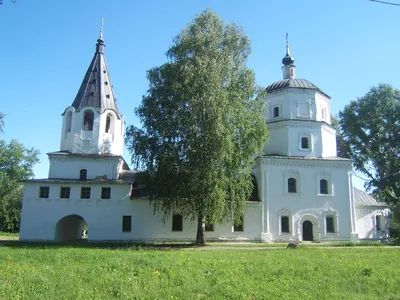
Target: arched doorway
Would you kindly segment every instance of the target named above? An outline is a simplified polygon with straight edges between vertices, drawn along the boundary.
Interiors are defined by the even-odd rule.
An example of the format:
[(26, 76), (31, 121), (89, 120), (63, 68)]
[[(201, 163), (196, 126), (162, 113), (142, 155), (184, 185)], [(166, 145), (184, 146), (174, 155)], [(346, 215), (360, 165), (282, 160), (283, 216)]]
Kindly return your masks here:
[(69, 215), (59, 220), (56, 226), (55, 235), (55, 240), (60, 242), (65, 241), (74, 241), (78, 240), (87, 239), (88, 235), (88, 226), (85, 220), (81, 216), (77, 215)]
[(303, 241), (313, 241), (313, 225), (311, 221), (307, 220), (305, 221), (304, 221), (302, 225), (302, 229)]

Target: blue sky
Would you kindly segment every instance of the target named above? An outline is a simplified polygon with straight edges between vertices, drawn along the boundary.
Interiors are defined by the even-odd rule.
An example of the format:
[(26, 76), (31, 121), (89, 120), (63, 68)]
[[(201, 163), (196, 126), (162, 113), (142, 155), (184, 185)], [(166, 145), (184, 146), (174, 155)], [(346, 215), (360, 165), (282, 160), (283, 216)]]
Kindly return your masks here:
[[(383, 82), (398, 88), (398, 72), (400, 63), (398, 58), (400, 22), (400, 7), (380, 4), (365, 0), (277, 0), (217, 1), (207, 0), (189, 1), (74, 0), (64, 1), (49, 1), (3, 0), (0, 10), (0, 111), (6, 114), (4, 136), (6, 140), (15, 138), (28, 147), (35, 147), (41, 151), (41, 163), (34, 168), (36, 178), (43, 178), (48, 176), (48, 161), (46, 153), (59, 150), (62, 112), (74, 100), (82, 79), (94, 53), (96, 40), (99, 34), (100, 19), (104, 18), (105, 53), (119, 109), (125, 116), (126, 124), (140, 125), (134, 113), (148, 87), (145, 71), (166, 62), (165, 53), (172, 44), (172, 39), (199, 13), (208, 8), (214, 11), (227, 23), (233, 22), (242, 26), (252, 43), (252, 54), (247, 64), (255, 71), (258, 84), (264, 86), (282, 78), (281, 61), (285, 53), (285, 35), (288, 31), (292, 55), (296, 59), (297, 77), (308, 79), (332, 97), (331, 108), (334, 115), (352, 100), (362, 96), (373, 86)], [(129, 154), (125, 151), (124, 157), (129, 161)]]

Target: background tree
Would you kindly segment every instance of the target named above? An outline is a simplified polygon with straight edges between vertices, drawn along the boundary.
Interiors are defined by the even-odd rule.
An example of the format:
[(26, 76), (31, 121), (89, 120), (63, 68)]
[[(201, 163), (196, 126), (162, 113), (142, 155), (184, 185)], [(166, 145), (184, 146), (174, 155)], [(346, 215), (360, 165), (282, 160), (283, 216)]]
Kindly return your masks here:
[(0, 133), (3, 133), (4, 125), (4, 117), (5, 117), (4, 113), (0, 112)]
[(375, 195), (380, 199), (393, 204), (399, 203), (400, 191), (400, 91), (387, 84), (382, 84), (372, 88), (366, 95), (351, 102), (339, 114), (340, 119), (341, 135), (348, 151), (348, 155), (353, 159), (356, 169), (360, 171), (368, 177), (369, 181), (366, 187), (375, 189)]
[(167, 52), (168, 62), (148, 71), (149, 89), (136, 113), (143, 124), (142, 129), (132, 126), (127, 128), (126, 143), (132, 155), (132, 162), (146, 170), (139, 178), (156, 209), (161, 209), (166, 217), (176, 210), (184, 216), (198, 223), (196, 243), (205, 244), (204, 223), (215, 224), (234, 219), (237, 224), (244, 210), (245, 203), (252, 191), (251, 168), (255, 153), (259, 152), (267, 137), (267, 130), (263, 115), (264, 107), (261, 97), (256, 97), (261, 90), (256, 87), (254, 72), (245, 66), (250, 50), (250, 42), (239, 27), (233, 24), (224, 25), (215, 13), (207, 10), (202, 13), (175, 38), (172, 46)]
[(349, 153), (348, 145), (347, 144), (344, 140), (344, 137), (341, 130), (339, 120), (338, 118), (332, 115), (331, 116), (331, 123), (332, 127), (334, 127), (336, 131), (336, 136), (337, 152), (337, 156), (340, 157), (346, 158), (350, 158)]
[(19, 230), (20, 216), (23, 193), (23, 184), (21, 181), (30, 178), (33, 174), (32, 168), (34, 164), (38, 162), (39, 151), (34, 149), (27, 149), (20, 143), (12, 139), (8, 145), (4, 140), (0, 140), (0, 231), (11, 232), (16, 232)]

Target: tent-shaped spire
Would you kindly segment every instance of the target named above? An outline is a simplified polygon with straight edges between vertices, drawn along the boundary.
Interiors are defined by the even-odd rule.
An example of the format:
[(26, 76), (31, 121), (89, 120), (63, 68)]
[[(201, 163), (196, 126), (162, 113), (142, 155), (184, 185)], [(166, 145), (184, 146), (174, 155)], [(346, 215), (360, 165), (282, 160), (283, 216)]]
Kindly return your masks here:
[(97, 41), (95, 54), (88, 68), (78, 92), (72, 105), (76, 110), (80, 110), (81, 108), (90, 106), (96, 108), (101, 113), (108, 109), (115, 111), (119, 119), (121, 116), (118, 110), (114, 96), (112, 85), (110, 79), (104, 54), (104, 48), (105, 46), (103, 38), (103, 29), (101, 29), (100, 36)]

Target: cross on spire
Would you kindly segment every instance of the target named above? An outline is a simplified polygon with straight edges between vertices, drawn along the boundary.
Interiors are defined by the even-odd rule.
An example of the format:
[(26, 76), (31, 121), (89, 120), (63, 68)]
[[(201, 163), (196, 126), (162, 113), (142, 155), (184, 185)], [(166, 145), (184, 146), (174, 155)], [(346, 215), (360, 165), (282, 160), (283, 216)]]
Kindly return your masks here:
[(100, 35), (100, 39), (103, 39), (103, 32), (104, 20), (105, 19), (101, 18), (101, 24)]

